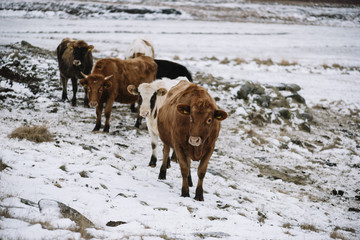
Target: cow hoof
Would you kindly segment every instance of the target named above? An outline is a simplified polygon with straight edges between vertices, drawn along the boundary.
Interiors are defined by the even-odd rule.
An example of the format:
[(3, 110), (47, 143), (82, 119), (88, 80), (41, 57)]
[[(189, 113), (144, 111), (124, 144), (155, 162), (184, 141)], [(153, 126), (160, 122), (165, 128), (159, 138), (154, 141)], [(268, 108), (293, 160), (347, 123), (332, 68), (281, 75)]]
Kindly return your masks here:
[(72, 100), (71, 103), (72, 106), (76, 106), (76, 100)]
[(181, 197), (190, 197), (189, 192), (182, 192)]
[(204, 200), (203, 196), (195, 196), (195, 198), (194, 199), (198, 201), (204, 201)]
[(96, 125), (94, 129), (91, 131), (95, 132), (100, 130), (101, 125)]
[(158, 178), (158, 179), (163, 180), (167, 179), (166, 178), (166, 171), (160, 170), (160, 172)]
[(203, 195), (203, 191), (202, 187), (198, 187), (196, 190), (195, 198), (194, 199), (198, 201), (204, 201)]
[(157, 158), (153, 155), (152, 154), (151, 159), (149, 163), (149, 166), (153, 168), (156, 167)]

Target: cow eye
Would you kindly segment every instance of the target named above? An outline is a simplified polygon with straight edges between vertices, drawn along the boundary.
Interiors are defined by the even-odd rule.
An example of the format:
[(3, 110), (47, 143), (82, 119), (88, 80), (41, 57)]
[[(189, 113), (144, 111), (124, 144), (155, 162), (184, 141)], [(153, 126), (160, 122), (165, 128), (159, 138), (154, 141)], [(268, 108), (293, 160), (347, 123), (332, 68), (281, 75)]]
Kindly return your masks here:
[(210, 119), (207, 119), (206, 123), (209, 124), (211, 124), (212, 120), (212, 118), (208, 118)]

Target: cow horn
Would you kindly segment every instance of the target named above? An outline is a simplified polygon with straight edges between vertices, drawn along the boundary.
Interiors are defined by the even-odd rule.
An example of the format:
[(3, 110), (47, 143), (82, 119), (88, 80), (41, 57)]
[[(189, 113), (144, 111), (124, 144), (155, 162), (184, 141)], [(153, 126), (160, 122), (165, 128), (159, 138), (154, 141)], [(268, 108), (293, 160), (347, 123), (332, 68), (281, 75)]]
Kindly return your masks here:
[(110, 75), (104, 78), (105, 81), (111, 78), (112, 77), (114, 76), (112, 75)]
[(82, 72), (80, 72), (83, 77), (85, 78), (89, 77), (86, 75)]

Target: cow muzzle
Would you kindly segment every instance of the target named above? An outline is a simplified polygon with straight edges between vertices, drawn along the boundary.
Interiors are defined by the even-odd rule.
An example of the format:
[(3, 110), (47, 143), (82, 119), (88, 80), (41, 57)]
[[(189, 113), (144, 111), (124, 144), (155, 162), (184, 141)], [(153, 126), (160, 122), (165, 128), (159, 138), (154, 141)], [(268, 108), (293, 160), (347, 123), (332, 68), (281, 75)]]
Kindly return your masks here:
[(196, 147), (201, 145), (202, 144), (202, 140), (201, 137), (196, 137), (190, 136), (188, 140), (188, 143), (191, 145)]
[(81, 61), (79, 60), (74, 60), (73, 63), (74, 66), (80, 66), (81, 65)]
[(96, 101), (90, 101), (89, 106), (92, 107), (97, 107), (98, 106), (98, 102)]
[(148, 117), (149, 115), (149, 111), (140, 111), (140, 116), (143, 117)]

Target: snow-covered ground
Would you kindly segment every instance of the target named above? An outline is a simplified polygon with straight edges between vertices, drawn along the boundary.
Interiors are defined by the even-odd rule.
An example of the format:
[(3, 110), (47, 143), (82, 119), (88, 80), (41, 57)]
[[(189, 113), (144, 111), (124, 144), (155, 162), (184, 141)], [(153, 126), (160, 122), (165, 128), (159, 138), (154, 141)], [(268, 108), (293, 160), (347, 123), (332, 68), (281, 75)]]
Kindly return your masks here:
[[(114, 1), (55, 1), (38, 3), (18, 0), (0, 2), (0, 161), (0, 239), (305, 239), (360, 239), (360, 136), (360, 40), (359, 8), (255, 4), (232, 1), (221, 2), (137, 1), (130, 3)], [(81, 107), (83, 92), (79, 93), (78, 107), (71, 107), (69, 102), (60, 102), (61, 94), (54, 51), (64, 37), (83, 39), (95, 46), (94, 57), (123, 57), (124, 52), (133, 39), (144, 36), (153, 42), (157, 58), (173, 60), (185, 65), (192, 73), (195, 82), (207, 88), (220, 107), (229, 113), (229, 118), (224, 121), (204, 182), (204, 203), (193, 200), (195, 188), (190, 189), (190, 198), (181, 198), (181, 176), (178, 164), (173, 163), (165, 180), (158, 180), (159, 165), (155, 168), (147, 167), (151, 153), (150, 138), (144, 122), (140, 129), (134, 128), (135, 116), (126, 105), (116, 104), (112, 114), (109, 134), (91, 132), (95, 123), (95, 110)], [(250, 96), (248, 101), (237, 98), (237, 93), (246, 82), (262, 85), (297, 84), (302, 88), (298, 93), (306, 100), (306, 104), (288, 100), (291, 119), (284, 119), (278, 116), (279, 109), (262, 107), (256, 104), (256, 96)], [(23, 126), (45, 125), (54, 136), (53, 142), (36, 143), (7, 137), (14, 129)], [(60, 213), (53, 203), (62, 203), (78, 211), (95, 225), (85, 225)], [(17, 69), (23, 75), (39, 82), (5, 78), (5, 69)], [(242, 13), (252, 13), (247, 17), (224, 18), (230, 7)], [(141, 7), (152, 13), (131, 14), (120, 11)], [(296, 116), (304, 112), (312, 114), (313, 120), (305, 120)], [(198, 162), (193, 162), (192, 173), (195, 185)], [(310, 126), (310, 132), (298, 129), (302, 122)], [(114, 227), (106, 225), (111, 221), (126, 222)], [(266, 94), (273, 97), (277, 92), (265, 87)], [(182, 14), (169, 13), (163, 9), (175, 9)], [(86, 14), (75, 14), (77, 9), (85, 10)], [(281, 95), (288, 96), (291, 92), (281, 91)], [(268, 115), (271, 121), (264, 120)]]

